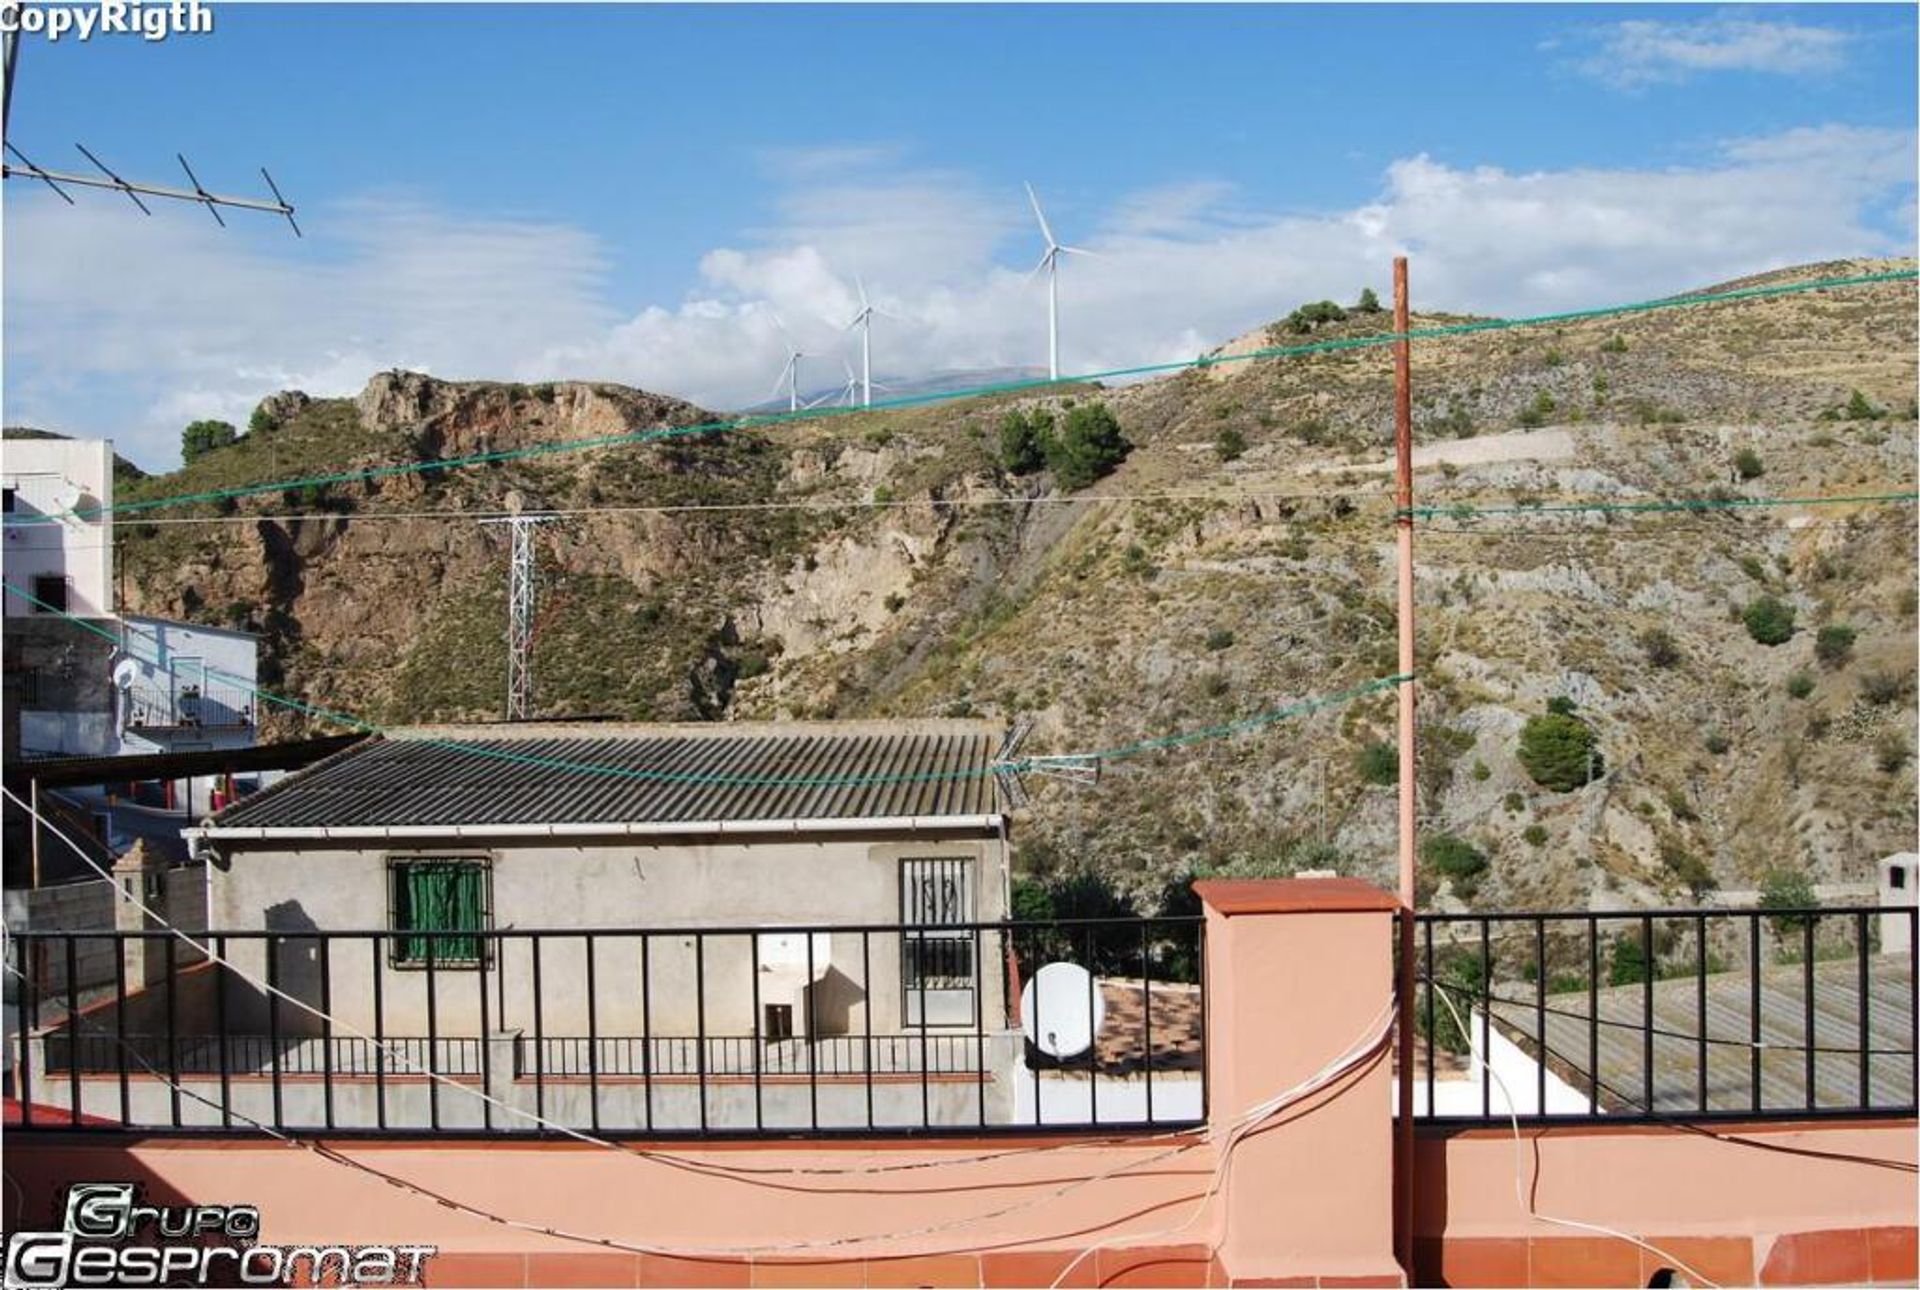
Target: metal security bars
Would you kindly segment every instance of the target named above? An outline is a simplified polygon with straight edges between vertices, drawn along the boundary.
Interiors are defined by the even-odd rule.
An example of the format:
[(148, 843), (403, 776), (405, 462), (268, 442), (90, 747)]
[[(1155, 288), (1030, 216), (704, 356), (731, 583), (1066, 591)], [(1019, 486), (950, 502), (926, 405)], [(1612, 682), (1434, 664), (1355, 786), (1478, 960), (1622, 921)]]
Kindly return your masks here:
[(1914, 1113), (1920, 1066), (1916, 1066), (1916, 909), (1909, 907), (1417, 915), (1415, 1113), (1439, 1121), (1656, 1120)]
[[(1201, 919), (1170, 917), (1003, 923), (948, 921), (833, 926), (541, 930), (255, 931), (211, 934), (211, 963), (165, 932), (22, 933), (12, 937), (12, 1091), (30, 1128), (247, 1133), (263, 1125), (288, 1133), (537, 1135), (571, 1129), (616, 1137), (915, 1134), (1187, 1127), (1205, 1121)], [(1022, 989), (1044, 965), (1064, 962), (1088, 968), (1090, 1014), (1105, 1018), (1082, 1052), (1048, 1056), (1025, 1038), (1040, 996)], [(114, 961), (111, 984), (89, 987), (65, 964), (103, 953)], [(949, 1020), (934, 996), (963, 994), (969, 1003)], [(1046, 1008), (1081, 1006), (1050, 994)]]

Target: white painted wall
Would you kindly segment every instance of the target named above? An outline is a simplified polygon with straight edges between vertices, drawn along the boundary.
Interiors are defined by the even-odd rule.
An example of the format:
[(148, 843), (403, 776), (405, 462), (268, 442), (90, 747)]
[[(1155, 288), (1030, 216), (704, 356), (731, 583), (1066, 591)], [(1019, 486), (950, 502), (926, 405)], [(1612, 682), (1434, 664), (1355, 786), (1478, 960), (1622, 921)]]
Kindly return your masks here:
[(1414, 1113), (1418, 1116), (1480, 1116), (1484, 1104), (1493, 1116), (1547, 1114), (1586, 1114), (1594, 1110), (1588, 1098), (1549, 1069), (1546, 1073), (1544, 1110), (1540, 1099), (1539, 1066), (1530, 1055), (1508, 1038), (1497, 1025), (1488, 1028), (1484, 1014), (1475, 1009), (1471, 1016), (1476, 1055), (1483, 1054), (1499, 1078), (1492, 1081), (1491, 1091), (1482, 1092), (1489, 1081), (1485, 1068), (1476, 1059), (1460, 1078), (1435, 1078), (1431, 1108), (1427, 1103), (1427, 1085), (1423, 1074), (1416, 1070), (1414, 1089)]
[[(1876, 903), (1884, 907), (1893, 906), (1910, 908), (1920, 904), (1920, 854), (1909, 852), (1888, 856), (1880, 862), (1877, 880)], [(1889, 913), (1880, 915), (1880, 953), (1885, 954), (1907, 954), (1911, 948), (1912, 925), (1910, 918), (1904, 914)]]
[[(121, 620), (121, 646), (115, 655), (115, 669), (131, 662), (130, 685), (116, 688), (115, 719), (120, 755), (251, 747), (256, 741), (257, 638), (246, 632), (130, 614)], [(195, 818), (211, 813), (214, 778), (202, 777), (181, 782), (182, 807)]]
[[(67, 518), (47, 523), (5, 527), (3, 565), (6, 582), (30, 592), (37, 576), (61, 576), (69, 580), (69, 614), (98, 619), (113, 615), (112, 572), (112, 517), (110, 513), (92, 518)], [(112, 506), (112, 444), (105, 440), (10, 440), (0, 441), (0, 484), (14, 492), (12, 520), (55, 515), (66, 510)], [(5, 617), (31, 616), (43, 612), (18, 596), (6, 595)]]

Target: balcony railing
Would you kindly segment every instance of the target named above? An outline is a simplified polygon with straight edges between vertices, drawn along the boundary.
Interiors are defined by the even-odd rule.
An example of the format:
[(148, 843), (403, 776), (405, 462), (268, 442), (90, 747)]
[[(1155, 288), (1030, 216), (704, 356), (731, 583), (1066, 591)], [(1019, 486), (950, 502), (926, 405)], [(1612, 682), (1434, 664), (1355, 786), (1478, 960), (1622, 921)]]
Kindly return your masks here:
[(1916, 909), (1909, 907), (1416, 915), (1417, 997), (1415, 1111), (1438, 1120), (1659, 1120), (1915, 1113)]
[(124, 726), (129, 730), (241, 729), (254, 725), (253, 695), (245, 689), (217, 685), (164, 687), (136, 684), (123, 691)]
[[(1203, 921), (1193, 916), (1009, 923), (404, 933), (424, 954), (393, 957), (397, 933), (300, 930), (215, 934), (211, 963), (166, 933), (30, 933), (14, 936), (19, 986), (13, 1089), (29, 1122), (48, 1107), (79, 1109), (74, 1128), (109, 1126), (146, 1130), (539, 1133), (575, 1129), (613, 1136), (917, 1133), (1189, 1126), (1204, 1121)], [(114, 983), (88, 991), (59, 968), (107, 943)], [(1068, 994), (1028, 988), (1039, 968), (1061, 962), (1088, 969)], [(1101, 1018), (1089, 1041), (1031, 1044), (1026, 1035), (1087, 1034), (1086, 1016)]]

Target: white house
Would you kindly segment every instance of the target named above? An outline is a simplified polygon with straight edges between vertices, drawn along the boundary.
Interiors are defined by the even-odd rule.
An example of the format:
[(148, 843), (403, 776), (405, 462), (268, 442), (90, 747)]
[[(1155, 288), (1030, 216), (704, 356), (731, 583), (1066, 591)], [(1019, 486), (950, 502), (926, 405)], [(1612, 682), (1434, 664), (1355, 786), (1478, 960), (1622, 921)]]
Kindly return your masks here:
[(104, 618), (113, 615), (112, 560), (113, 448), (108, 440), (6, 439), (0, 455), (0, 492), (4, 497), (5, 532), (4, 561), (7, 582), (29, 596), (7, 594), (4, 613), (9, 618), (65, 613), (86, 618)]
[[(128, 614), (120, 619), (120, 646), (114, 655), (115, 727), (121, 756), (252, 747), (256, 737), (257, 638), (248, 632)], [(219, 808), (212, 778), (190, 780), (178, 807), (197, 816)]]

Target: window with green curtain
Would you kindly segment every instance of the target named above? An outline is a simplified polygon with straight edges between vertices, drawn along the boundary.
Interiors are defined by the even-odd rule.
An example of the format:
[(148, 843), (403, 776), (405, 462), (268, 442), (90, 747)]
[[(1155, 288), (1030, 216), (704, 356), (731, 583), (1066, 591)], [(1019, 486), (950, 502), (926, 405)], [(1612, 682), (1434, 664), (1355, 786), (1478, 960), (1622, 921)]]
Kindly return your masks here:
[(424, 860), (396, 864), (393, 868), (393, 929), (397, 934), (394, 947), (394, 962), (425, 965), (431, 941), (434, 966), (475, 965), (482, 959), (482, 939), (477, 936), (438, 936), (407, 935), (422, 932), (477, 932), (485, 930), (487, 865), (476, 861)]

